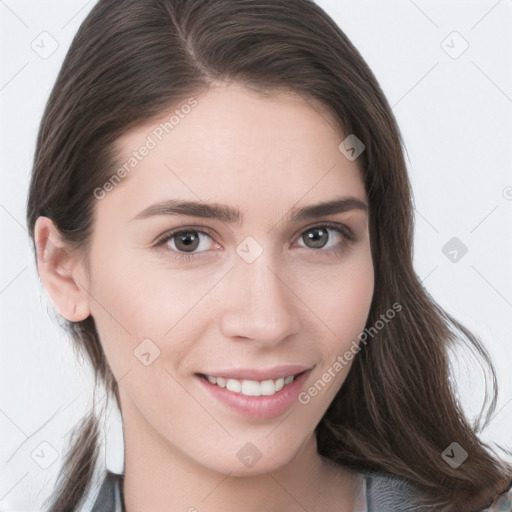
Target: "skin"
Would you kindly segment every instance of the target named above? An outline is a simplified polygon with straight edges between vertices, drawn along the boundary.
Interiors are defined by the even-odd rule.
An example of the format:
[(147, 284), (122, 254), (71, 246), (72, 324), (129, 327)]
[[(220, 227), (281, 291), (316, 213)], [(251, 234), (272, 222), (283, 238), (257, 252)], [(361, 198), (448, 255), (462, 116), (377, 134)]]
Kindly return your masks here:
[[(207, 393), (195, 373), (222, 368), (265, 368), (297, 362), (312, 369), (302, 390), (311, 387), (351, 345), (364, 328), (373, 295), (374, 276), (368, 227), (368, 211), (357, 209), (292, 223), (287, 220), (290, 210), (348, 195), (368, 203), (357, 162), (348, 160), (337, 148), (345, 137), (325, 110), (289, 92), (276, 92), (266, 97), (236, 84), (218, 84), (196, 97), (198, 104), (104, 199), (95, 200), (96, 216), (87, 267), (82, 256), (67, 252), (51, 220), (41, 217), (36, 224), (40, 276), (57, 309), (67, 320), (78, 321), (93, 315), (105, 354), (119, 385), (125, 444), (125, 500), (127, 511), (248, 511), (351, 510), (361, 481), (349, 470), (330, 463), (317, 453), (314, 429), (346, 377), (348, 365), (305, 406), (296, 400), (286, 413), (271, 419), (248, 418), (228, 408)], [(167, 215), (131, 220), (149, 205), (170, 198), (218, 203), (241, 208), (244, 221), (233, 225), (214, 219)], [(204, 231), (193, 260), (179, 260), (177, 236), (158, 248), (153, 245), (159, 236), (182, 225)], [(159, 119), (130, 131), (118, 141), (119, 161), (123, 163), (170, 114), (166, 113)], [(358, 238), (352, 242), (329, 229), (324, 248), (313, 248), (304, 234), (328, 221), (348, 227)], [(264, 252), (250, 264), (235, 252), (246, 236), (253, 236)], [(161, 352), (147, 367), (133, 353), (144, 339), (150, 339)], [(236, 455), (248, 441), (257, 447), (262, 458), (250, 469)]]

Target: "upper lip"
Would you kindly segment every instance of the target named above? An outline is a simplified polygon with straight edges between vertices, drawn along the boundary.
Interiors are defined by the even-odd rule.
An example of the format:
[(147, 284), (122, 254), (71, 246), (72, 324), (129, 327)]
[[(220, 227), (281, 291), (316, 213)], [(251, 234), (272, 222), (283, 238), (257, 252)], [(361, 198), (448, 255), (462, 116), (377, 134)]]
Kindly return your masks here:
[(255, 368), (231, 368), (211, 370), (201, 373), (201, 375), (230, 378), (240, 380), (255, 380), (260, 381), (273, 379), (273, 380), (299, 374), (310, 369), (312, 367), (298, 364), (294, 364), (290, 365), (282, 365), (267, 369)]

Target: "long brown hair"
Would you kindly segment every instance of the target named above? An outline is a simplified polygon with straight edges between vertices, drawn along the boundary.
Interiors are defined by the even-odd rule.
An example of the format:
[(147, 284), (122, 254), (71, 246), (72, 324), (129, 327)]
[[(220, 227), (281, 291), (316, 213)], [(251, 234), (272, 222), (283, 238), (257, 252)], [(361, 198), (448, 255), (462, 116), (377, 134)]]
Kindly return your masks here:
[[(287, 88), (326, 107), (338, 121), (345, 134), (355, 134), (366, 146), (358, 160), (370, 204), (370, 233), (375, 275), (375, 290), (367, 325), (372, 327), (392, 304), (399, 302), (403, 310), (359, 352), (342, 387), (316, 429), (319, 451), (334, 461), (357, 470), (384, 473), (403, 478), (418, 488), (418, 506), (446, 511), (475, 510), (488, 504), (496, 494), (503, 492), (512, 475), (512, 468), (476, 436), (482, 427), (482, 414), (475, 425), (470, 425), (458, 403), (450, 378), (449, 349), (462, 342), (472, 349), (489, 369), (493, 385), (487, 420), (495, 407), (497, 390), (494, 369), (488, 355), (478, 339), (438, 306), (422, 285), (413, 268), (413, 205), (399, 130), (386, 98), (363, 58), (332, 19), (310, 0), (100, 0), (80, 27), (67, 54), (47, 104), (39, 131), (27, 207), (27, 225), (33, 242), (37, 216), (49, 216), (69, 245), (86, 253), (94, 225), (95, 189), (102, 186), (117, 167), (113, 146), (122, 133), (151, 120), (189, 96), (204, 91), (213, 80), (229, 80), (266, 92)], [(99, 429), (96, 414), (88, 413), (77, 430), (77, 438), (69, 449), (49, 512), (77, 510), (90, 485), (96, 464)], [(79, 323), (65, 322), (76, 346), (87, 354), (101, 382), (120, 405), (116, 384), (102, 349), (92, 316)], [(468, 459), (455, 470), (443, 460), (441, 453), (455, 441), (469, 453)]]

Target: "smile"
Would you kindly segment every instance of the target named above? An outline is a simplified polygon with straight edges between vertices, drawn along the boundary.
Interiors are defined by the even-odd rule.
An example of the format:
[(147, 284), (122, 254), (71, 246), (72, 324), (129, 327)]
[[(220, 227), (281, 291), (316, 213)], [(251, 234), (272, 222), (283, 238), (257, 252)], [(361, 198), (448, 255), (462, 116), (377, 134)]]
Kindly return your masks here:
[(242, 380), (231, 378), (219, 377), (207, 375), (203, 375), (210, 383), (219, 387), (227, 389), (229, 391), (247, 396), (272, 396), (294, 381), (295, 377), (296, 376), (292, 375), (275, 379), (268, 379), (260, 381), (254, 380)]
[(312, 366), (300, 364), (289, 364), (270, 368), (228, 368), (212, 370), (208, 372), (195, 373), (195, 376), (206, 394), (215, 400), (223, 410), (231, 412), (254, 419), (262, 419), (266, 420), (277, 417), (285, 413), (297, 403), (297, 396), (303, 388), (312, 370)]

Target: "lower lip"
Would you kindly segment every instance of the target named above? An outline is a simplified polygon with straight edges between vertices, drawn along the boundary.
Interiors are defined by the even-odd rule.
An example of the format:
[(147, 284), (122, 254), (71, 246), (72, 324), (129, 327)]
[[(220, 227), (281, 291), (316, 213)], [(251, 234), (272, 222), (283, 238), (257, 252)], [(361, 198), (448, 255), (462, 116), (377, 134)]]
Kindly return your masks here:
[(209, 382), (205, 377), (197, 376), (206, 390), (222, 403), (238, 413), (251, 418), (258, 419), (268, 419), (277, 417), (285, 413), (294, 404), (301, 389), (310, 372), (310, 369), (300, 374), (289, 384), (285, 386), (278, 392), (271, 396), (247, 396), (243, 394), (230, 391)]

